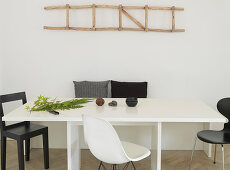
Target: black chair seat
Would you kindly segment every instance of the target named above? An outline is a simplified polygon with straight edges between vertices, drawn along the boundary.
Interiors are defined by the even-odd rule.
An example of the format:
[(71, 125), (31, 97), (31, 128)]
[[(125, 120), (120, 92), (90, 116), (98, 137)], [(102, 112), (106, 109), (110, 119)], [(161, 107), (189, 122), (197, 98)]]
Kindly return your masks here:
[(16, 138), (13, 136), (20, 136), (25, 139), (27, 138), (31, 138), (32, 137), (37, 136), (37, 134), (42, 134), (40, 133), (46, 129), (48, 128), (45, 126), (40, 125), (36, 124), (29, 124), (31, 125), (26, 126), (28, 125), (24, 125), (17, 127), (13, 127), (6, 130), (5, 130), (4, 134), (5, 133), (9, 136), (13, 138)]
[(228, 130), (215, 131), (211, 130), (206, 130), (198, 132), (197, 137), (202, 141), (207, 143), (216, 144), (229, 144), (230, 142), (230, 131)]

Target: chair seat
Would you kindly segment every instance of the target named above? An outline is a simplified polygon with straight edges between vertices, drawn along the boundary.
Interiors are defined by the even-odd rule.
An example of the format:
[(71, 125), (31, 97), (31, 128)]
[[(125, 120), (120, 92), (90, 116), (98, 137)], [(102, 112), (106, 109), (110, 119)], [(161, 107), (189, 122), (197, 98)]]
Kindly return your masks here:
[(230, 131), (228, 130), (215, 131), (211, 130), (206, 130), (198, 132), (197, 137), (202, 141), (207, 142), (205, 143), (220, 144), (230, 144)]
[(27, 126), (24, 125), (11, 128), (10, 128), (6, 130), (5, 129), (5, 133), (9, 135), (9, 137), (16, 138), (13, 136), (19, 136), (23, 137), (24, 135), (24, 137), (28, 136), (29, 137), (33, 137), (39, 135), (39, 133), (43, 132), (47, 127), (42, 125), (35, 124), (31, 124)]
[(143, 159), (147, 157), (151, 154), (150, 150), (142, 146), (135, 144), (127, 142), (121, 141), (123, 147), (125, 151), (125, 152), (130, 159), (130, 161), (138, 161)]

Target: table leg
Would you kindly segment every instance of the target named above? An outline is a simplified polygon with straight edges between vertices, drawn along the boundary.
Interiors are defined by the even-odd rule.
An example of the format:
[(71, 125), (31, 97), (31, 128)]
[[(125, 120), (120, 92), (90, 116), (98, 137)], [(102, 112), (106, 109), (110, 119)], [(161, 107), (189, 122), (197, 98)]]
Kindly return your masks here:
[[(204, 151), (208, 157), (211, 157), (212, 155), (212, 144), (209, 144), (204, 142), (203, 145)], [(204, 123), (204, 130), (211, 130), (212, 128), (211, 123)]]
[(79, 143), (80, 145), (79, 138), (79, 125), (75, 125), (71, 122), (67, 122), (67, 147), (68, 165), (68, 170), (80, 170), (81, 164), (81, 153)]
[(152, 128), (152, 133), (151, 146), (152, 144), (151, 149), (151, 170), (161, 170), (161, 143), (162, 127), (162, 123), (160, 122), (158, 122), (155, 127), (154, 125)]

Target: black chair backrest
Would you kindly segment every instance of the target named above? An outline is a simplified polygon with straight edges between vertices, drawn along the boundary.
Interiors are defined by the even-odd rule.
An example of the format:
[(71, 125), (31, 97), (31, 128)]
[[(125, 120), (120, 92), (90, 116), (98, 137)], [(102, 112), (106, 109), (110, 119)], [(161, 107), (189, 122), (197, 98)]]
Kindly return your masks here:
[(25, 92), (21, 92), (17, 93), (4, 95), (0, 95), (0, 126), (1, 130), (4, 130), (5, 128), (5, 123), (6, 122), (2, 121), (2, 117), (4, 116), (3, 107), (3, 103), (5, 103), (15, 101), (22, 100), (23, 105), (24, 104), (27, 103), (26, 95)]
[[(219, 112), (229, 120), (230, 120), (230, 98), (224, 98), (220, 100), (219, 100), (217, 104), (217, 108)], [(226, 123), (225, 124), (225, 128), (230, 129), (230, 122)]]

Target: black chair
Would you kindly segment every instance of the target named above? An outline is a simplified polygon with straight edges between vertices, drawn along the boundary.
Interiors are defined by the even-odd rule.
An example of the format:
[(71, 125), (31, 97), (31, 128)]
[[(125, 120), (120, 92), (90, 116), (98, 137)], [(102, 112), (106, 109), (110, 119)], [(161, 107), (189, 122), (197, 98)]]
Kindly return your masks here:
[(25, 140), (25, 148), (26, 156), (25, 154), (26, 161), (29, 161), (30, 157), (30, 138), (40, 135), (44, 136), (43, 137), (43, 141), (44, 161), (44, 165), (45, 169), (49, 169), (49, 156), (48, 135), (48, 127), (43, 126), (41, 125), (31, 124), (27, 121), (18, 123), (12, 125), (6, 126), (4, 121), (2, 121), (2, 117), (4, 116), (3, 107), (3, 103), (21, 100), (23, 104), (27, 103), (25, 91), (20, 93), (11, 94), (5, 95), (1, 95), (0, 98), (0, 114), (1, 120), (0, 118), (1, 139), (1, 170), (6, 170), (6, 139), (7, 137), (12, 139), (17, 140), (18, 153), (19, 169), (19, 170), (23, 170), (25, 169), (24, 162), (24, 143), (23, 143)]
[[(189, 169), (190, 170), (191, 165), (195, 148), (196, 144), (197, 138), (206, 143), (215, 144), (214, 161), (214, 165), (216, 162), (216, 145), (219, 144), (221, 145), (222, 149), (222, 169), (224, 170), (224, 144), (230, 144), (230, 122), (224, 124), (224, 129), (220, 131), (208, 130), (201, 131), (197, 133), (197, 137), (196, 136), (195, 141), (192, 153), (190, 162)], [(221, 99), (217, 104), (217, 108), (219, 112), (229, 120), (230, 120), (230, 98), (223, 98), (225, 99)]]

